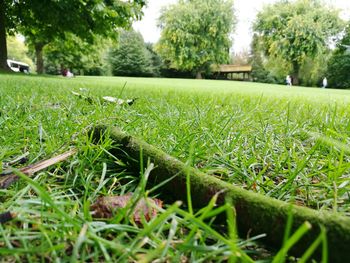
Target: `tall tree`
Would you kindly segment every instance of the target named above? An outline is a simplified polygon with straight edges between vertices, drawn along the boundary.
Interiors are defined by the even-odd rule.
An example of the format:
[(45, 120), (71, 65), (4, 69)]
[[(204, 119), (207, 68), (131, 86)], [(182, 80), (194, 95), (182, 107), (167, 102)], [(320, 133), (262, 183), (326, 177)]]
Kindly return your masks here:
[(252, 71), (251, 76), (253, 81), (267, 83), (273, 83), (276, 81), (275, 80), (266, 66), (268, 60), (264, 53), (262, 45), (257, 34), (254, 34), (253, 37), (251, 44), (251, 52), (249, 62), (252, 66)]
[(144, 42), (143, 38), (140, 33), (133, 31), (122, 31), (118, 42), (116, 46), (111, 48), (108, 59), (111, 65), (112, 74), (119, 76), (152, 76), (152, 66), (151, 55)]
[[(128, 1), (118, 0), (113, 1), (109, 0), (40, 0), (22, 1), (0, 0), (0, 20), (5, 20), (3, 32), (0, 25), (0, 41), (6, 37), (5, 32), (12, 30), (18, 30), (23, 33), (36, 52), (37, 68), (38, 73), (42, 73), (43, 69), (43, 58), (42, 53), (44, 46), (57, 38), (64, 38), (66, 32), (70, 32), (75, 34), (85, 40), (92, 42), (94, 34), (105, 36), (109, 36), (113, 35), (118, 27), (129, 27), (134, 19), (138, 19), (141, 14), (141, 9), (145, 4), (145, 0), (132, 0)], [(3, 65), (6, 50), (0, 49), (0, 65)]]
[(6, 28), (11, 28), (10, 24), (11, 22), (8, 18), (7, 20), (5, 16), (8, 12), (8, 1), (4, 0), (0, 0), (0, 70), (9, 70), (9, 68), (7, 64), (7, 54), (6, 35)]
[(350, 69), (350, 24), (348, 24), (344, 35), (341, 41), (339, 42), (328, 63), (327, 72), (326, 74), (329, 82), (329, 86), (335, 88), (350, 88), (350, 73), (349, 75)]
[(163, 10), (159, 20), (161, 30), (161, 37), (156, 49), (163, 58), (171, 62), (171, 66), (177, 69), (182, 70), (192, 71), (196, 73), (197, 78), (201, 78), (203, 72), (207, 72), (212, 64), (228, 63), (230, 57), (229, 50), (231, 46), (230, 34), (233, 30), (235, 25), (235, 19), (233, 9), (233, 1), (229, 0), (180, 0), (179, 2)]
[(338, 14), (338, 10), (329, 6), (322, 5), (322, 1), (312, 0), (298, 0), (294, 1), (283, 0), (266, 6), (258, 15), (253, 27), (263, 44), (266, 55), (271, 58), (278, 58), (290, 65), (295, 84), (298, 84), (300, 70), (307, 58), (314, 58), (323, 53), (329, 46), (331, 38), (340, 33), (343, 28), (343, 24)]
[(152, 43), (145, 43), (146, 48), (150, 55), (151, 59), (151, 67), (152, 75), (155, 77), (160, 77), (161, 75), (161, 69), (163, 65), (163, 62), (161, 58), (154, 48), (154, 44)]

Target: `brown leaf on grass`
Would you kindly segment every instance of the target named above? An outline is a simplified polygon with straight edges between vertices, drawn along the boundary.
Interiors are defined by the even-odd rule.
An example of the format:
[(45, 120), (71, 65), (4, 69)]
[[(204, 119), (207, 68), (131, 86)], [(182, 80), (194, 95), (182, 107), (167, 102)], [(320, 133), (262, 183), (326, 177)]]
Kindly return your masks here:
[[(125, 195), (115, 196), (109, 196), (99, 197), (94, 204), (91, 205), (91, 210), (94, 218), (112, 218), (116, 214), (117, 210), (121, 208), (125, 208), (131, 199), (133, 194), (129, 194)], [(141, 198), (137, 203), (135, 207), (132, 215), (132, 219), (137, 223), (141, 223), (142, 216), (148, 221), (149, 221), (157, 215), (157, 210), (154, 206), (161, 208), (163, 203), (161, 200), (154, 198)]]
[(109, 96), (105, 96), (101, 98), (105, 99), (104, 100), (109, 102), (114, 103), (118, 105), (124, 105), (126, 104), (130, 106), (139, 98), (127, 99), (126, 100), (114, 97)]

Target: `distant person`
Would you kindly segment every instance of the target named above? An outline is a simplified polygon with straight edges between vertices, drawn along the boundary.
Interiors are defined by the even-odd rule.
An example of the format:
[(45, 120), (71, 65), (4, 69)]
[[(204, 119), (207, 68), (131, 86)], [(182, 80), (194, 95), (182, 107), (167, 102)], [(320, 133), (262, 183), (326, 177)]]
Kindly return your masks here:
[(327, 78), (325, 76), (322, 82), (322, 88), (326, 88), (328, 84)]
[(74, 77), (74, 74), (71, 72), (70, 71), (68, 68), (67, 72), (66, 77)]
[(292, 86), (292, 79), (290, 75), (287, 75), (286, 78), (286, 82), (287, 86)]

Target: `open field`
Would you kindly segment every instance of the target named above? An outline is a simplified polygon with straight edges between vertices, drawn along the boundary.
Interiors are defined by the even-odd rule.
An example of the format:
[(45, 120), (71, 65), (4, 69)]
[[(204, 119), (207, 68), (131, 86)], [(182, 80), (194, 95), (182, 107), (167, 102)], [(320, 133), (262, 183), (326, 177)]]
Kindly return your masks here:
[[(131, 175), (114, 169), (115, 163), (106, 152), (110, 142), (100, 147), (92, 145), (85, 133), (88, 128), (96, 124), (114, 125), (131, 134), (139, 137), (200, 170), (243, 188), (282, 200), (320, 210), (334, 210), (350, 217), (350, 193), (349, 176), (350, 91), (297, 87), (226, 81), (90, 77), (79, 77), (71, 79), (29, 76), (0, 75), (0, 162), (5, 163), (29, 151), (27, 165), (63, 152), (76, 145), (80, 152), (68, 161), (57, 165), (53, 169), (37, 174), (33, 181), (22, 181), (5, 190), (0, 190), (0, 212), (10, 210), (18, 213), (18, 222), (5, 227), (0, 225), (0, 254), (7, 255), (8, 259), (25, 260), (35, 262), (38, 258), (65, 261), (69, 259), (85, 261), (113, 260), (117, 258), (147, 261), (167, 255), (173, 261), (192, 261), (227, 260), (234, 251), (243, 255), (243, 261), (249, 262), (257, 252), (247, 249), (247, 241), (230, 239), (199, 227), (186, 238), (187, 234), (179, 233), (199, 220), (195, 216), (187, 214), (178, 215), (178, 208), (165, 206), (164, 221), (141, 228), (123, 221), (106, 224), (92, 220), (87, 207), (100, 195), (125, 193), (137, 189), (140, 182)], [(126, 99), (137, 98), (134, 104), (120, 106), (103, 100), (103, 95)], [(127, 184), (120, 184), (120, 178), (129, 179)], [(152, 234), (150, 239), (143, 239), (146, 232)], [(53, 202), (57, 208), (52, 210)]]

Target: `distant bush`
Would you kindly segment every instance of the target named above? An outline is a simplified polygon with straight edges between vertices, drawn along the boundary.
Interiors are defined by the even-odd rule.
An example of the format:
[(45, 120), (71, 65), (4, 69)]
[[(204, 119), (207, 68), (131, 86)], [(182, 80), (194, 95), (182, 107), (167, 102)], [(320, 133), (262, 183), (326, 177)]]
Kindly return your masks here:
[(333, 53), (333, 54), (328, 62), (327, 72), (327, 76), (329, 87), (334, 88), (338, 88), (342, 89), (349, 88), (350, 90), (350, 49), (349, 51), (350, 43), (350, 25), (349, 23), (345, 30), (345, 33), (342, 39)]
[(342, 89), (346, 88), (350, 88), (350, 53), (345, 53), (347, 54), (337, 54), (332, 57), (329, 61), (328, 66), (328, 71), (327, 75), (328, 79), (329, 87), (334, 88), (338, 88)]
[(162, 67), (160, 71), (160, 75), (163, 77), (168, 78), (189, 78), (191, 79), (195, 77), (194, 73), (190, 71), (185, 71), (179, 70), (172, 68), (170, 68)]

